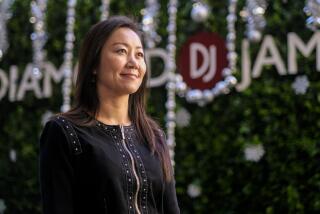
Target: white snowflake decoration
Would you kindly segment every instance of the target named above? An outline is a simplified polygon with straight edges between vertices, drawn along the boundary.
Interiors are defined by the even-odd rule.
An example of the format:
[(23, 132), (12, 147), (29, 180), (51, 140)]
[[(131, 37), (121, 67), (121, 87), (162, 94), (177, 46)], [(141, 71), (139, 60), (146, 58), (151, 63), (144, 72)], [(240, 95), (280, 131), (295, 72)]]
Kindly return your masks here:
[(177, 111), (176, 116), (176, 122), (178, 127), (185, 127), (189, 125), (190, 123), (191, 116), (189, 112), (184, 108), (181, 108)]
[(6, 207), (5, 203), (3, 199), (0, 199), (0, 214), (3, 214), (6, 209)]
[(295, 79), (294, 84), (293, 82), (292, 87), (297, 95), (300, 94), (305, 94), (310, 84), (307, 76), (305, 75), (301, 76), (297, 76)]
[(263, 145), (259, 144), (257, 145), (247, 145), (244, 150), (245, 159), (248, 161), (258, 162), (263, 156), (265, 152)]
[(10, 149), (9, 153), (9, 157), (12, 162), (16, 162), (17, 158), (17, 153), (15, 149)]
[(188, 187), (187, 191), (188, 195), (192, 198), (194, 198), (198, 197), (201, 193), (201, 187), (198, 185), (191, 183), (193, 184), (189, 184)]
[(52, 115), (53, 117), (53, 113), (51, 111), (46, 111), (43, 115), (42, 114), (41, 123), (43, 127)]

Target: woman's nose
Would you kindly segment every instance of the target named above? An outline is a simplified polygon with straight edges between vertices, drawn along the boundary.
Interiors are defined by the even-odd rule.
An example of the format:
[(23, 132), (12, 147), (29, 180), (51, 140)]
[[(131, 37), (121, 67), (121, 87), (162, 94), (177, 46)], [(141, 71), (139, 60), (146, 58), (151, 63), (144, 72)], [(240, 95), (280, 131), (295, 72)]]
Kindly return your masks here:
[(135, 68), (137, 69), (139, 68), (139, 64), (138, 61), (133, 54), (130, 54), (128, 57), (128, 59), (127, 66), (131, 68)]

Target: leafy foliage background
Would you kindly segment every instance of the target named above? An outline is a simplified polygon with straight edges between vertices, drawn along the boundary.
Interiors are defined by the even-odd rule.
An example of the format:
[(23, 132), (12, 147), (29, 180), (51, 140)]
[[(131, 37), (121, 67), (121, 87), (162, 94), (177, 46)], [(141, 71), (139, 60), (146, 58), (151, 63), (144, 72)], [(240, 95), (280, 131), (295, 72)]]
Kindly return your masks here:
[[(178, 108), (185, 107), (192, 115), (190, 126), (183, 128), (177, 128), (176, 168), (177, 193), (182, 213), (187, 214), (217, 213), (222, 214), (244, 213), (248, 214), (267, 213), (318, 213), (320, 209), (320, 130), (320, 75), (315, 69), (315, 52), (308, 58), (298, 55), (299, 74), (307, 75), (311, 84), (305, 95), (296, 95), (290, 86), (296, 75), (280, 76), (272, 65), (264, 67), (261, 77), (253, 80), (251, 86), (242, 93), (234, 91), (228, 95), (218, 97), (215, 101), (204, 107), (189, 104), (184, 100), (178, 97)], [(42, 129), (41, 116), (48, 110), (58, 112), (62, 102), (61, 83), (54, 86), (53, 96), (49, 99), (36, 99), (32, 93), (28, 93), (23, 101), (9, 102), (7, 96), (0, 101), (0, 198), (5, 201), (7, 214), (31, 214), (41, 213), (38, 176), (38, 139)], [(285, 62), (287, 53), (287, 32), (296, 32), (304, 41), (308, 41), (313, 33), (305, 27), (305, 17), (303, 13), (304, 1), (293, 1), (271, 0), (266, 14), (267, 22), (265, 33), (272, 35)], [(15, 0), (12, 9), (13, 15), (8, 24), (10, 47), (0, 64), (1, 69), (8, 72), (10, 65), (17, 65), (21, 73), (27, 64), (32, 61), (32, 54), (30, 36), (33, 26), (29, 23), (30, 13), (30, 0)], [(191, 20), (190, 15), (193, 1), (181, 0), (178, 11), (177, 51), (189, 36), (198, 31), (214, 31), (225, 37), (226, 29), (227, 1), (207, 1), (211, 7), (211, 15), (206, 23), (198, 24)], [(48, 40), (46, 47), (49, 60), (59, 67), (62, 63), (64, 43), (66, 12), (66, 0), (48, 0), (47, 18)], [(82, 39), (90, 26), (99, 20), (101, 2), (97, 0), (78, 0), (76, 11), (77, 16), (75, 30), (76, 35), (75, 54), (76, 56)], [(148, 108), (150, 112), (163, 126), (164, 122), (166, 92), (164, 87), (151, 89)], [(140, 12), (145, 1), (119, 0), (110, 2), (111, 14), (121, 14), (134, 16), (141, 20)], [(245, 160), (243, 150), (245, 145), (262, 143), (266, 153), (259, 162), (249, 162)], [(161, 8), (158, 33), (164, 38), (158, 47), (165, 47), (167, 34), (166, 27), (168, 21), (166, 11), (168, 0), (161, 0)], [(202, 188), (201, 196), (192, 199), (187, 193), (187, 188), (190, 183), (198, 183)], [(240, 19), (237, 25), (237, 47), (240, 54), (240, 44), (244, 34), (244, 23)], [(17, 162), (11, 162), (8, 155), (11, 148), (17, 150)], [(259, 49), (259, 44), (253, 44), (250, 49), (253, 62)], [(152, 72), (156, 74), (161, 72), (161, 62)], [(238, 10), (246, 3), (240, 0)]]

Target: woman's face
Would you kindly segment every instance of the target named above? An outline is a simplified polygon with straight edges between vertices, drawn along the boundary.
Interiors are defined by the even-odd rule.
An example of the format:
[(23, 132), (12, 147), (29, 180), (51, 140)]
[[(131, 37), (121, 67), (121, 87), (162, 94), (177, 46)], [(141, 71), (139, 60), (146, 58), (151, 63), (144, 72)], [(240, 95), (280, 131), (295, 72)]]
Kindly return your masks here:
[(146, 71), (146, 64), (144, 58), (144, 54), (141, 41), (138, 35), (132, 30), (129, 28), (123, 27), (114, 31), (104, 44), (101, 53), (100, 64), (97, 71), (97, 88), (99, 96), (104, 95), (118, 96), (127, 95), (134, 93), (137, 91), (141, 84)]

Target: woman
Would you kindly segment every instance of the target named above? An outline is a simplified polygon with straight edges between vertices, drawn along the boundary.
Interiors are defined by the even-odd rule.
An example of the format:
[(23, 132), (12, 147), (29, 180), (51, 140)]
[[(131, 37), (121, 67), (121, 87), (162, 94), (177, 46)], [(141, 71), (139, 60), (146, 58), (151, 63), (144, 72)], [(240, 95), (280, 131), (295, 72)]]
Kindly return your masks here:
[(121, 16), (117, 16), (101, 22), (93, 26), (86, 36), (80, 53), (78, 74), (75, 93), (75, 106), (72, 110), (54, 117), (46, 124), (40, 139), (40, 179), (44, 214), (76, 214), (80, 213), (93, 214), (107, 213), (118, 214), (133, 213), (137, 214), (180, 213), (176, 198), (174, 178), (168, 152), (163, 135), (158, 126), (145, 112), (144, 100), (147, 78), (146, 66), (140, 34), (136, 25), (131, 19)]

